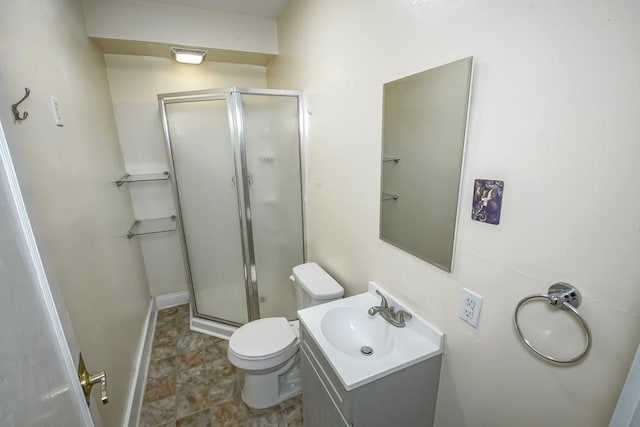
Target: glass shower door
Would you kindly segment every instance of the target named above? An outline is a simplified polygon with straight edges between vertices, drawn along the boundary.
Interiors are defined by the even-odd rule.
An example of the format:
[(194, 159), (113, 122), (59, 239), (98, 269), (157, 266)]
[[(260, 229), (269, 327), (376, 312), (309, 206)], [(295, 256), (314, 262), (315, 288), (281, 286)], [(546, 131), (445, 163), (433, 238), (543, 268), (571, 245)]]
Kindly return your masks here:
[(293, 320), (297, 317), (294, 287), (289, 278), (293, 267), (304, 262), (304, 247), (302, 201), (302, 188), (298, 96), (290, 96), (241, 93), (242, 113), (242, 130), (246, 163), (246, 175), (251, 214), (250, 219), (253, 239), (260, 317), (283, 316)]
[(176, 189), (181, 215), (187, 269), (193, 289), (195, 311), (199, 316), (232, 323), (242, 324), (248, 322), (244, 265), (238, 201), (237, 182), (226, 95), (215, 98), (186, 102), (166, 103), (165, 108)]

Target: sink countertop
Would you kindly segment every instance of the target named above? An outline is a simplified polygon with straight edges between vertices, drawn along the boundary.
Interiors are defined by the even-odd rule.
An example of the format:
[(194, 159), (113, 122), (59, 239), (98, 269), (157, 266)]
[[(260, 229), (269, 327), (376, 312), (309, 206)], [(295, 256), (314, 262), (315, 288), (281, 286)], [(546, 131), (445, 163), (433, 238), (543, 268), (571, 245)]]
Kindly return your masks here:
[[(412, 365), (443, 353), (444, 334), (435, 328), (395, 298), (385, 289), (370, 281), (367, 292), (331, 302), (304, 309), (298, 311), (298, 317), (333, 368), (346, 390), (351, 390)], [(360, 316), (360, 311), (374, 322), (375, 334), (385, 335), (392, 337), (391, 349), (376, 357), (366, 356), (357, 352), (347, 353), (333, 345), (323, 331), (322, 322), (327, 313), (340, 308), (354, 309), (353, 312)], [(403, 310), (411, 314), (413, 318), (407, 319), (405, 328), (394, 327), (377, 314), (371, 318), (367, 312), (370, 307), (379, 305), (381, 298), (375, 293), (378, 289), (387, 299), (390, 306), (395, 306), (396, 310)], [(354, 327), (346, 319), (344, 325), (345, 333), (352, 333), (349, 329)]]

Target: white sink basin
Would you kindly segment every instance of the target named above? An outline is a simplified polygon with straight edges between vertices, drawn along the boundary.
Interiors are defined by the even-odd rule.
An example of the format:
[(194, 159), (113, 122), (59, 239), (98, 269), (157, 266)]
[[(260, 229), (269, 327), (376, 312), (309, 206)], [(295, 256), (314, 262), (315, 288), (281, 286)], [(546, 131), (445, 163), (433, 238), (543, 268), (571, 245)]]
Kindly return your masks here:
[(323, 315), (321, 322), (321, 331), (328, 342), (337, 349), (349, 356), (365, 355), (369, 358), (377, 358), (385, 356), (394, 348), (394, 336), (389, 328), (385, 325), (386, 321), (379, 316), (371, 316), (365, 311), (351, 307), (343, 307), (332, 308)]
[[(333, 368), (345, 388), (350, 390), (442, 353), (443, 349), (444, 334), (439, 331), (395, 298), (389, 292), (373, 282), (369, 282), (368, 292), (339, 300), (297, 311), (299, 319)], [(410, 313), (413, 317), (406, 320), (406, 326), (402, 328), (392, 326), (378, 314), (371, 316), (367, 313), (369, 308), (380, 304), (380, 297), (375, 293), (377, 289), (387, 298), (389, 305)], [(367, 350), (362, 347), (369, 347), (372, 351)]]

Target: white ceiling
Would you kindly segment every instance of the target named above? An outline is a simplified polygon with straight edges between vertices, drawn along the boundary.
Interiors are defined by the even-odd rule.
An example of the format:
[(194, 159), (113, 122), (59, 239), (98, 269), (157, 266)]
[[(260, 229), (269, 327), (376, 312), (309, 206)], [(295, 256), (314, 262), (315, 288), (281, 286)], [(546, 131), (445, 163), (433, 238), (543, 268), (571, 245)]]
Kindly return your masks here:
[(102, 0), (107, 1), (121, 3), (137, 3), (166, 4), (187, 7), (215, 10), (273, 19), (277, 18), (286, 4), (288, 0)]

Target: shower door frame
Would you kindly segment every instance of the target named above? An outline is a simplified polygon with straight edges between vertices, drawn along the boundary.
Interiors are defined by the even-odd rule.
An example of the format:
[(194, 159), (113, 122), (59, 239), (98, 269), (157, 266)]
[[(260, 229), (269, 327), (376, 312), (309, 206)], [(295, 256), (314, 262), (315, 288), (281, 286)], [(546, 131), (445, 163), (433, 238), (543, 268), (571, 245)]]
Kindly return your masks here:
[(232, 157), (238, 205), (238, 218), (240, 226), (243, 265), (248, 321), (260, 319), (258, 284), (250, 199), (242, 102), (242, 95), (250, 95), (295, 97), (297, 102), (298, 118), (298, 151), (300, 174), (300, 187), (302, 239), (302, 259), (306, 261), (306, 252), (305, 190), (304, 119), (301, 93), (297, 91), (269, 89), (255, 89), (232, 87), (233, 88), (211, 89), (160, 94), (158, 98), (175, 209), (177, 225), (180, 240), (194, 316), (234, 327), (241, 326), (241, 323), (201, 313), (198, 310), (187, 245), (182, 219), (181, 207), (166, 109), (166, 104), (225, 100), (227, 109)]

